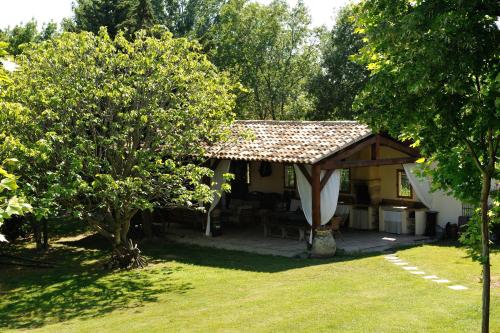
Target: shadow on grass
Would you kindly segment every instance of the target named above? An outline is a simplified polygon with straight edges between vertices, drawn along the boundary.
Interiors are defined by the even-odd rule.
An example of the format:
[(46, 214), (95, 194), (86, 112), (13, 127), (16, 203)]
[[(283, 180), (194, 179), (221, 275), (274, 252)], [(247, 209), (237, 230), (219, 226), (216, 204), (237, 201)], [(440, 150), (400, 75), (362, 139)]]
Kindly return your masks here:
[(15, 270), (9, 269), (0, 269), (1, 280), (0, 287), (0, 328), (23, 329), (40, 327), (50, 323), (57, 323), (75, 318), (86, 319), (104, 315), (117, 309), (130, 308), (139, 308), (146, 303), (157, 301), (159, 296), (171, 293), (182, 294), (193, 288), (191, 284), (177, 281), (170, 275), (180, 268), (161, 267), (138, 270), (115, 272), (110, 272), (102, 269), (94, 262), (104, 256), (102, 252), (82, 249), (77, 250), (65, 247), (52, 252), (51, 259), (64, 258), (56, 269), (43, 269), (23, 268)]
[(147, 243), (142, 245), (143, 252), (150, 257), (152, 262), (161, 262), (167, 260), (174, 260), (178, 262), (186, 264), (219, 268), (226, 269), (240, 270), (256, 272), (273, 273), (313, 266), (361, 259), (380, 255), (380, 252), (353, 254), (339, 254), (332, 258), (324, 259), (298, 258), (290, 258), (278, 256), (255, 254), (246, 252), (230, 250), (212, 248), (176, 243), (154, 242), (154, 244)]
[[(221, 249), (172, 242), (157, 238), (153, 240), (144, 240), (139, 243), (139, 247), (148, 258), (150, 263), (160, 263), (168, 261), (174, 261), (187, 264), (220, 268), (272, 273), (311, 266), (320, 265), (336, 262), (349, 261), (380, 255), (382, 253), (378, 252), (351, 254), (343, 254), (340, 250), (335, 257), (324, 259), (296, 258), (257, 254), (241, 251)], [(59, 243), (78, 249), (84, 248), (89, 249), (108, 249), (109, 245), (104, 237), (96, 234), (74, 241), (65, 241)]]
[[(434, 242), (430, 244), (434, 246), (445, 247), (454, 247), (454, 248), (466, 250), (467, 246), (463, 244), (458, 240), (452, 240), (445, 239)], [(499, 254), (500, 252), (500, 244), (490, 244), (490, 253), (493, 254)]]
[[(380, 251), (373, 252), (347, 253), (340, 251), (332, 258), (319, 259), (307, 258), (292, 258), (277, 256), (257, 254), (241, 251), (221, 249), (172, 242), (160, 239), (142, 241), (139, 246), (145, 255), (149, 257), (149, 262), (154, 263), (159, 263), (173, 260), (177, 262), (186, 264), (219, 268), (269, 273), (273, 273), (319, 265), (357, 260), (382, 255)], [(84, 247), (90, 249), (104, 249), (108, 247), (106, 240), (98, 235), (92, 235), (76, 241), (61, 242), (69, 246)], [(419, 243), (411, 245), (399, 245), (386, 251), (390, 252), (397, 250), (421, 246), (424, 245)]]
[(105, 237), (101, 235), (96, 233), (76, 240), (66, 241), (58, 241), (58, 243), (75, 248), (83, 248), (87, 249), (107, 251), (111, 248), (111, 244)]
[(69, 217), (63, 217), (61, 218), (52, 218), (47, 221), (49, 237), (53, 238), (57, 238), (67, 236), (76, 236), (88, 231), (91, 230), (89, 224), (83, 221)]

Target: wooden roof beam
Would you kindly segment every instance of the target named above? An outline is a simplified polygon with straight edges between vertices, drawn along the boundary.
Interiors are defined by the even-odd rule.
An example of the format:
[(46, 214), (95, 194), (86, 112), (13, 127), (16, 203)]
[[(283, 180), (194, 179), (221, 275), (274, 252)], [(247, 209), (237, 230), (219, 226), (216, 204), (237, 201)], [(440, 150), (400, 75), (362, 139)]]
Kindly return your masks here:
[(327, 170), (321, 180), (320, 187), (321, 191), (322, 190), (331, 177), (333, 173), (336, 170), (332, 169), (328, 169), (330, 170)]
[(420, 155), (417, 149), (404, 145), (404, 144), (393, 139), (378, 135), (378, 140), (379, 138), (380, 145), (389, 147), (393, 149), (404, 153), (410, 156), (415, 157), (419, 157)]
[(331, 160), (324, 163), (321, 166), (323, 170), (337, 169), (359, 167), (365, 167), (374, 166), (391, 165), (400, 164), (411, 163), (415, 162), (418, 157), (404, 157), (400, 158), (389, 158), (373, 160), (355, 160), (339, 161)]
[(376, 136), (372, 136), (362, 141), (355, 143), (347, 148), (338, 152), (330, 157), (327, 158), (323, 160), (323, 163), (329, 160), (342, 160), (349, 157), (374, 143), (376, 143)]
[(301, 172), (307, 180), (308, 181), (310, 185), (312, 185), (312, 181), (311, 176), (308, 171), (305, 167), (304, 164), (298, 164), (298, 167)]

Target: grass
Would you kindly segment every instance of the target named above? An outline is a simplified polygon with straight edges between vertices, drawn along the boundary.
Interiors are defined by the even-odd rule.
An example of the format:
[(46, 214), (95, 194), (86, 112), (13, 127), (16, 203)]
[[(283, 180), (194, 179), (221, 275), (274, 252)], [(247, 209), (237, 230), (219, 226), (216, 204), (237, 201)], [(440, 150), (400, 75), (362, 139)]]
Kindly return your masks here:
[[(280, 332), (297, 331), (320, 332), (478, 332), (480, 325), (481, 286), (479, 282), (480, 267), (466, 258), (463, 249), (450, 245), (428, 245), (398, 250), (398, 256), (428, 273), (437, 275), (468, 287), (466, 291), (453, 291), (444, 286), (411, 274), (388, 262), (379, 253), (360, 256), (341, 256), (331, 260), (292, 259), (170, 244), (143, 245), (151, 263), (146, 270), (107, 272), (99, 268), (98, 262), (107, 252), (88, 240), (60, 239), (44, 259), (60, 262), (60, 266), (54, 269), (12, 268), (0, 268), (0, 330), (13, 331), (31, 329), (35, 332), (185, 332)], [(491, 332), (500, 331), (500, 287), (492, 289)], [(500, 253), (494, 253), (492, 260), (492, 273), (497, 284), (500, 283)], [(34, 255), (31, 248), (17, 248), (23, 255)]]

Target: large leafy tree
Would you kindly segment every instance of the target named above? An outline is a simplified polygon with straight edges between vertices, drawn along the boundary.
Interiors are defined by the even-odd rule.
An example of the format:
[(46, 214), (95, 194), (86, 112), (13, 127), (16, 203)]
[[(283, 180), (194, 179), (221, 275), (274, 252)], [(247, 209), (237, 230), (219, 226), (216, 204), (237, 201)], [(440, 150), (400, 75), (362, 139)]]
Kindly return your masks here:
[(306, 84), (317, 63), (317, 50), (310, 42), (313, 37), (313, 32), (310, 28), (310, 17), (304, 4), (300, 0), (295, 7), (290, 8), (285, 1), (277, 0), (266, 5), (238, 0), (234, 0), (223, 7), (218, 24), (213, 27), (210, 38), (213, 46), (210, 56), (216, 65), (232, 72), (248, 91), (239, 97), (237, 110), (239, 117), (246, 118), (275, 119), (300, 119), (311, 109), (312, 104), (307, 93)]
[(365, 67), (355, 62), (351, 57), (357, 54), (360, 49), (363, 45), (362, 36), (355, 32), (355, 27), (352, 17), (352, 10), (350, 6), (346, 6), (338, 14), (334, 27), (323, 40), (321, 44), (321, 71), (312, 77), (310, 85), (310, 91), (316, 97), (315, 107), (309, 117), (316, 120), (335, 119), (345, 120), (346, 119), (354, 119), (356, 115), (352, 107), (355, 98), (362, 88), (368, 76), (368, 72)]
[(208, 168), (202, 167), (198, 158), (207, 144), (225, 137), (234, 106), (233, 85), (225, 74), (219, 72), (198, 50), (199, 46), (184, 39), (173, 39), (170, 33), (161, 34), (158, 38), (148, 37), (142, 30), (131, 43), (120, 32), (114, 40), (102, 29), (98, 35), (86, 32), (78, 33), (64, 33), (61, 37), (35, 45), (17, 58), (20, 68), (13, 76), (13, 84), (8, 88), (7, 97), (11, 106), (2, 105), (0, 121), (0, 156), (12, 156), (20, 160), (18, 173), (22, 176), (19, 184), (30, 199), (37, 217), (42, 218), (70, 213), (88, 222), (118, 248), (126, 241), (131, 219), (137, 211), (173, 203), (186, 205), (208, 201), (214, 196), (209, 187), (203, 183), (203, 177), (212, 174)]
[(377, 129), (387, 130), (391, 133), (414, 141), (429, 164), (429, 171), (436, 185), (451, 192), (461, 199), (479, 204), (481, 211), (481, 261), (483, 269), (483, 313), (482, 330), (487, 333), (489, 325), (490, 279), (488, 200), (492, 178), (499, 178), (498, 154), (500, 135), (500, 77), (499, 73), (500, 41), (499, 29), (495, 21), (500, 13), (497, 1), (461, 0), (446, 1), (368, 0), (357, 7), (358, 30), (366, 36), (367, 44), (362, 48), (359, 60), (371, 70), (370, 79), (357, 101), (360, 110), (364, 111), (364, 119)]

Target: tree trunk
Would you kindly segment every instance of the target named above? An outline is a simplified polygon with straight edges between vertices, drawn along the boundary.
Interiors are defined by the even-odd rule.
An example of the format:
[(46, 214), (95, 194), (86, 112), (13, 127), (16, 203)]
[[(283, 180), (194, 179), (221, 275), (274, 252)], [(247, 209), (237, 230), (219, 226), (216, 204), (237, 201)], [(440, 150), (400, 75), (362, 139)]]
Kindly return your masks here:
[(122, 243), (121, 234), (122, 234), (121, 229), (121, 222), (115, 219), (114, 222), (114, 226), (113, 241), (112, 239), (113, 244), (113, 248), (115, 248), (119, 247)]
[(42, 245), (44, 250), (47, 250), (48, 248), (48, 221), (47, 219), (43, 219), (42, 222), (43, 244)]
[(490, 299), (490, 261), (489, 238), (489, 229), (488, 206), (488, 200), (490, 192), (491, 178), (485, 171), (483, 174), (481, 198), (481, 220), (482, 258), (482, 278), (483, 282), (482, 301), (482, 333), (489, 333), (489, 321)]
[(37, 220), (33, 217), (30, 218), (33, 229), (33, 232), (37, 250), (41, 250), (43, 248), (42, 243), (42, 237), (41, 222)]
[(127, 244), (126, 243), (128, 240), (128, 234), (130, 227), (130, 219), (126, 218), (121, 224), (121, 240), (123, 244)]

